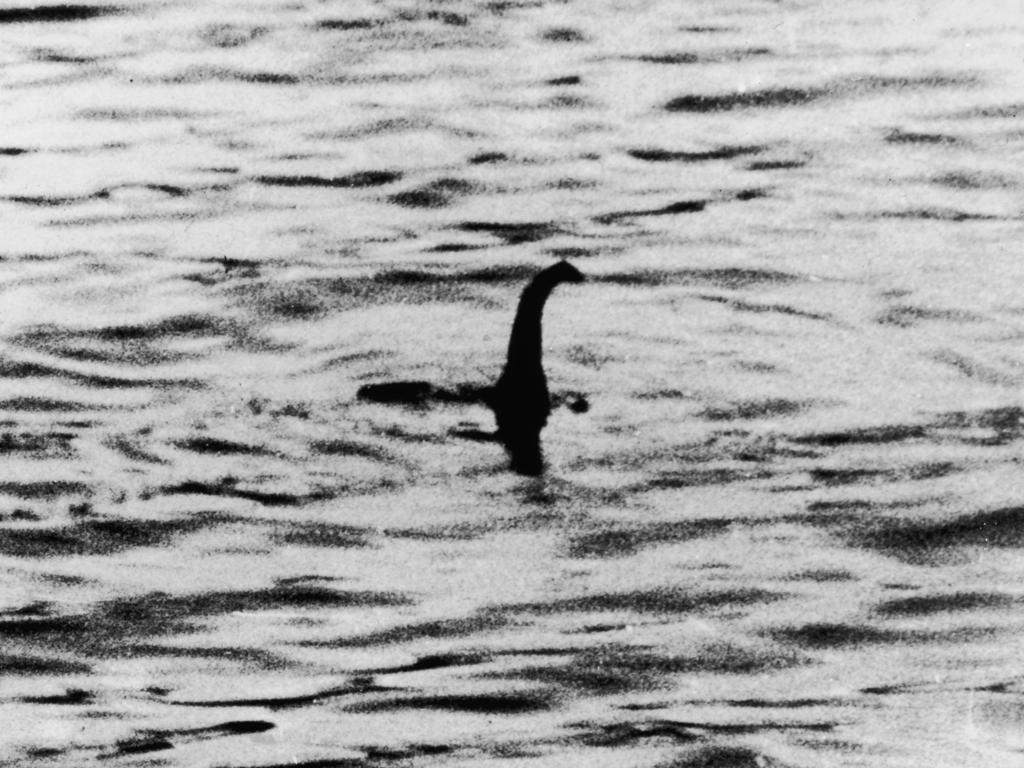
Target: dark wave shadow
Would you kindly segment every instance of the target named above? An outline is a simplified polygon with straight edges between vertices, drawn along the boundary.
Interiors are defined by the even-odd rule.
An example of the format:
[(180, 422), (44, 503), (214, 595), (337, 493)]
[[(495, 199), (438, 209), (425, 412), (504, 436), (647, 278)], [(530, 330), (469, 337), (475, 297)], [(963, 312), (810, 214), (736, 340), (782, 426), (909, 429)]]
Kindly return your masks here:
[[(206, 515), (170, 520), (90, 519), (55, 528), (25, 528), (5, 529), (0, 537), (0, 553), (13, 557), (30, 558), (47, 558), (83, 555), (109, 555), (135, 548), (165, 545), (177, 537), (229, 522), (229, 518), (219, 515)], [(47, 488), (48, 495), (54, 493)]]
[(783, 398), (764, 398), (766, 399), (741, 401), (719, 406), (711, 406), (699, 412), (698, 417), (711, 421), (728, 421), (749, 420), (765, 418), (776, 418), (794, 415), (815, 407), (821, 404), (813, 401), (800, 401)]
[[(770, 190), (763, 188), (745, 188), (726, 194), (731, 194), (731, 199), (741, 201), (747, 201), (770, 197)], [(729, 199), (727, 196), (725, 199)]]
[(829, 486), (834, 486), (867, 483), (885, 483), (907, 481), (917, 481), (935, 479), (963, 471), (963, 467), (953, 462), (926, 462), (917, 464), (891, 468), (817, 468), (810, 470), (809, 474), (812, 481)]
[(944, 310), (906, 305), (896, 305), (888, 308), (876, 318), (876, 322), (883, 325), (890, 325), (903, 328), (912, 327), (923, 321), (936, 321), (961, 322), (978, 321), (982, 318), (965, 310)]
[(116, 6), (108, 5), (60, 4), (54, 5), (31, 6), (0, 8), (0, 24), (58, 23), (89, 20), (109, 15), (118, 15), (126, 13), (125, 9)]
[(654, 589), (601, 593), (542, 602), (508, 604), (495, 608), (504, 614), (529, 614), (546, 615), (570, 613), (629, 612), (644, 614), (673, 616), (714, 610), (725, 607), (737, 608), (750, 605), (765, 604), (786, 598), (787, 594), (756, 588), (746, 588), (694, 591), (673, 587)]
[(157, 643), (137, 643), (132, 648), (132, 655), (138, 657), (148, 657), (170, 659), (190, 659), (209, 660), (242, 666), (252, 669), (279, 669), (289, 667), (291, 663), (280, 655), (274, 652), (261, 649), (232, 646), (228, 647), (178, 646), (161, 641)]
[(261, 707), (272, 710), (277, 710), (323, 704), (335, 699), (344, 698), (352, 696), (361, 697), (367, 694), (392, 692), (396, 689), (378, 686), (369, 678), (357, 678), (347, 685), (323, 689), (306, 694), (291, 696), (269, 697), (245, 697), (229, 699), (167, 700), (168, 704), (179, 706), (205, 708)]
[(388, 675), (439, 669), (458, 668), (486, 663), (492, 660), (493, 656), (488, 654), (475, 652), (460, 652), (456, 653), (448, 653), (434, 654), (418, 657), (414, 662), (402, 665), (361, 670), (361, 674)]
[(78, 497), (90, 497), (93, 489), (86, 483), (78, 481), (62, 480), (26, 481), (9, 480), (0, 482), (0, 493), (23, 499), (35, 499), (51, 501), (63, 497), (71, 496)]
[[(86, 663), (64, 659), (33, 655), (15, 654), (0, 652), (0, 667), (6, 675), (29, 676), (59, 676), (85, 674), (92, 672), (92, 667)], [(0, 622), (0, 637), (3, 633), (3, 622)]]
[(537, 268), (528, 264), (499, 264), (476, 269), (443, 271), (408, 269), (384, 270), (369, 276), (334, 278), (313, 278), (283, 283), (279, 280), (268, 278), (233, 286), (227, 290), (236, 300), (259, 317), (306, 320), (333, 311), (383, 304), (423, 304), (469, 302), (490, 306), (493, 302), (475, 287), (514, 283), (534, 277)]
[(807, 510), (811, 512), (822, 512), (829, 513), (840, 512), (848, 514), (857, 511), (870, 511), (876, 509), (877, 505), (874, 502), (862, 499), (840, 499), (836, 500), (818, 500), (807, 503)]
[(21, 195), (9, 196), (3, 199), (14, 203), (39, 207), (63, 207), (99, 200), (109, 200), (119, 192), (133, 189), (159, 193), (167, 198), (184, 198), (197, 191), (221, 191), (231, 188), (225, 185), (213, 185), (202, 188), (192, 189), (169, 184), (147, 183), (128, 183), (102, 188), (88, 194), (69, 196), (27, 196)]
[(468, 163), (472, 165), (489, 164), (494, 164), (504, 162), (510, 160), (510, 156), (505, 153), (496, 151), (489, 151), (476, 154), (472, 156), (468, 159)]
[(948, 146), (960, 144), (963, 142), (956, 137), (944, 134), (916, 132), (903, 130), (898, 128), (894, 128), (885, 135), (884, 140), (886, 143), (903, 144), (947, 145)]
[(637, 398), (643, 400), (686, 400), (695, 398), (693, 394), (680, 389), (665, 388), (646, 391), (641, 391), (634, 394)]
[(594, 221), (601, 224), (610, 224), (621, 220), (642, 217), (663, 216), (696, 213), (702, 212), (713, 200), (707, 199), (696, 199), (675, 202), (658, 208), (630, 210), (610, 212), (593, 217)]
[(805, 311), (787, 305), (777, 304), (758, 303), (721, 296), (707, 295), (700, 295), (695, 297), (705, 301), (724, 304), (735, 310), (756, 313), (774, 313), (809, 319), (827, 321), (833, 319), (828, 315)]
[(352, 17), (350, 18), (330, 18), (318, 20), (315, 26), (319, 29), (342, 31), (359, 30), (369, 30), (383, 25), (390, 20), (381, 18)]
[(671, 112), (687, 112), (704, 113), (749, 108), (772, 108), (805, 105), (827, 97), (831, 92), (826, 88), (806, 88), (780, 87), (775, 88), (747, 91), (728, 94), (694, 94), (673, 98), (664, 105), (665, 110)]
[[(144, 323), (106, 326), (85, 330), (71, 330), (55, 326), (36, 326), (12, 337), (10, 341), (17, 346), (71, 360), (144, 366), (151, 366), (194, 358), (196, 354), (170, 350), (167, 341), (179, 339), (220, 339), (226, 343), (246, 347), (263, 347), (251, 328), (237, 321), (208, 314), (182, 314)], [(70, 373), (55, 369), (54, 374), (102, 386), (132, 386), (134, 379), (118, 376), (98, 376)], [(198, 386), (197, 382), (186, 379), (151, 379), (147, 385)]]
[(336, 497), (344, 489), (317, 489), (304, 494), (268, 491), (240, 487), (236, 478), (226, 476), (215, 482), (191, 480), (169, 485), (146, 491), (143, 498), (150, 498), (155, 495), (173, 496), (188, 495), (241, 499), (272, 507), (295, 507), (326, 500)]
[(803, 106), (829, 98), (857, 97), (880, 93), (943, 88), (970, 87), (977, 84), (977, 78), (968, 74), (950, 74), (936, 73), (922, 76), (878, 76), (872, 75), (844, 78), (821, 86), (791, 87), (784, 86), (719, 94), (690, 94), (671, 99), (663, 107), (666, 111), (706, 113), (739, 109), (768, 109)]
[(360, 647), (404, 643), (422, 639), (443, 638), (451, 639), (465, 637), (506, 627), (511, 623), (511, 619), (495, 610), (485, 610), (464, 618), (442, 619), (401, 625), (382, 630), (348, 636), (326, 641), (305, 641), (302, 645), (312, 647)]
[(340, 176), (332, 177), (308, 175), (265, 175), (253, 177), (253, 182), (266, 186), (335, 188), (347, 189), (383, 186), (393, 183), (401, 179), (403, 175), (401, 172), (392, 170), (367, 170)]
[[(972, 412), (948, 412), (924, 423), (882, 425), (788, 436), (787, 440), (792, 444), (832, 448), (850, 445), (882, 445), (901, 442), (918, 443), (925, 441), (936, 443), (955, 441), (967, 444), (988, 446), (1008, 444), (1024, 437), (1024, 410), (1015, 405)], [(941, 472), (945, 468), (953, 468), (947, 463), (940, 463), (919, 465), (918, 471), (911, 468), (906, 470), (842, 469), (832, 471), (818, 470), (818, 477), (823, 480), (840, 481), (844, 476), (853, 479), (889, 472), (897, 476), (900, 472), (928, 475), (928, 465)], [(991, 434), (978, 437), (978, 430), (988, 430)]]
[(183, 450), (203, 455), (211, 455), (230, 456), (234, 455), (253, 456), (266, 456), (277, 455), (273, 450), (262, 447), (204, 435), (180, 440), (172, 441), (174, 446)]
[(718, 34), (737, 31), (736, 27), (724, 25), (692, 25), (680, 27), (680, 31), (689, 33), (705, 35), (710, 34)]
[(138, 440), (126, 435), (113, 435), (103, 440), (103, 445), (133, 462), (140, 462), (148, 464), (167, 465), (169, 461), (143, 447)]
[[(787, 580), (794, 581), (811, 581), (819, 583), (826, 583), (856, 581), (856, 576), (848, 570), (835, 568), (820, 568), (800, 571), (789, 576)], [(812, 505), (808, 505), (810, 510)]]
[(949, 115), (954, 119), (1013, 119), (1019, 117), (1024, 111), (1024, 103), (1008, 103), (974, 107)]
[(541, 33), (540, 38), (545, 41), (560, 43), (579, 43), (586, 42), (587, 38), (585, 34), (576, 28), (567, 26), (549, 27)]
[(64, 706), (77, 706), (91, 704), (95, 702), (95, 695), (87, 690), (75, 688), (71, 688), (66, 690), (63, 694), (50, 695), (46, 696), (32, 696), (20, 697), (18, 700), (22, 703)]
[(930, 178), (931, 183), (948, 188), (962, 190), (1011, 189), (1017, 186), (1013, 181), (1004, 175), (974, 170), (958, 170), (938, 174)]
[(754, 480), (770, 479), (774, 473), (765, 469), (720, 467), (709, 469), (692, 469), (666, 470), (655, 472), (647, 480), (625, 487), (628, 492), (641, 492), (655, 490), (677, 489), (706, 486), (726, 485)]
[(790, 651), (753, 650), (718, 641), (704, 647), (692, 655), (661, 653), (646, 647), (617, 644), (609, 644), (578, 651), (567, 664), (526, 667), (492, 675), (505, 679), (525, 679), (559, 687), (577, 695), (618, 695), (629, 692), (671, 689), (677, 682), (674, 677), (685, 674), (713, 673), (726, 674), (754, 674), (791, 667), (805, 662)]
[(331, 523), (302, 523), (294, 521), (276, 523), (272, 536), (275, 543), (283, 545), (344, 549), (351, 548), (363, 548), (371, 545), (371, 531), (367, 528)]
[(541, 241), (563, 233), (561, 228), (551, 222), (504, 222), (466, 221), (457, 225), (457, 230), (474, 233), (482, 232), (493, 236), (501, 240), (508, 245), (517, 245)]
[(239, 48), (265, 36), (270, 31), (266, 26), (237, 23), (215, 23), (205, 26), (198, 34), (199, 39), (211, 47), (225, 49)]
[(417, 187), (393, 194), (387, 199), (393, 204), (410, 208), (441, 208), (450, 206), (460, 198), (478, 191), (478, 186), (465, 180), (454, 178), (440, 178)]
[(568, 555), (573, 558), (598, 557), (602, 558), (630, 556), (647, 547), (711, 537), (727, 532), (735, 520), (719, 518), (703, 518), (689, 520), (623, 527), (612, 526), (602, 530), (573, 535), (568, 542)]
[(522, 265), (501, 265), (480, 269), (450, 272), (436, 272), (407, 269), (385, 270), (370, 276), (335, 278), (311, 278), (283, 283), (278, 279), (267, 278), (232, 286), (228, 293), (257, 316), (275, 319), (306, 320), (334, 311), (384, 304), (422, 304), (467, 302), (488, 303), (473, 286), (512, 282), (534, 273), (535, 269)]
[(147, 730), (116, 743), (111, 751), (98, 754), (99, 759), (112, 759), (165, 751), (196, 742), (229, 736), (249, 735), (266, 732), (276, 727), (272, 722), (253, 720), (251, 721), (233, 721), (210, 726), (186, 729)]
[(140, 378), (88, 373), (65, 369), (58, 366), (40, 363), (16, 361), (0, 357), (0, 376), (7, 378), (56, 378), (90, 387), (101, 389), (133, 389), (146, 388), (169, 389), (175, 388), (200, 389), (206, 387), (205, 383), (195, 379), (177, 378), (145, 377)]
[(995, 510), (971, 513), (947, 521), (919, 520), (896, 518), (885, 518), (857, 523), (847, 522), (839, 533), (852, 545), (876, 550), (886, 555), (914, 564), (937, 564), (962, 560), (964, 547), (1003, 548), (1024, 548), (1024, 507), (1007, 507)]
[(864, 444), (875, 445), (924, 439), (929, 435), (925, 425), (908, 425), (898, 424), (875, 427), (859, 428), (841, 431), (814, 433), (796, 436), (789, 438), (794, 443), (827, 447), (836, 447), (846, 445), (860, 445)]
[(819, 650), (860, 647), (873, 644), (893, 644), (907, 642), (909, 633), (895, 630), (882, 629), (863, 624), (856, 625), (836, 623), (813, 622), (808, 624), (772, 630), (767, 634), (775, 640), (808, 649)]
[[(477, 540), (505, 527), (516, 527), (503, 520), (496, 520), (478, 523), (465, 523), (409, 528), (389, 528), (384, 531), (385, 536), (390, 539), (421, 541), (459, 541), (463, 542)], [(488, 434), (488, 440), (496, 440), (492, 435)]]
[(967, 378), (974, 379), (993, 385), (999, 386), (1014, 387), (1018, 382), (1017, 376), (1013, 374), (1008, 374), (992, 367), (950, 350), (939, 350), (931, 355), (932, 360), (951, 367)]
[(21, 454), (38, 459), (55, 458), (66, 459), (73, 458), (77, 452), (71, 442), (78, 437), (78, 433), (53, 431), (39, 432), (21, 432), (5, 431), (0, 434), (0, 455)]
[(726, 699), (721, 702), (731, 707), (761, 709), (796, 709), (835, 706), (844, 703), (842, 699), (812, 698), (778, 699), (766, 699), (755, 698), (751, 699)]
[(746, 170), (758, 172), (760, 171), (789, 170), (801, 168), (807, 165), (808, 160), (796, 160), (781, 159), (777, 160), (761, 160), (750, 162), (745, 166)]
[(967, 211), (945, 207), (926, 207), (889, 211), (883, 211), (870, 215), (869, 218), (949, 222), (956, 223), (979, 221), (997, 221), (1008, 220), (1007, 217)]
[(636, 159), (648, 162), (684, 162), (688, 163), (718, 160), (726, 160), (767, 151), (768, 147), (761, 145), (723, 145), (713, 149), (695, 152), (675, 151), (653, 148), (627, 150), (627, 154)]
[[(68, 414), (89, 411), (100, 411), (107, 410), (109, 406), (88, 404), (81, 402), (40, 397), (24, 396), (0, 400), (0, 411), (19, 411), (39, 413), (61, 413)], [(85, 422), (80, 422), (85, 426), (90, 426)]]
[(265, 70), (244, 70), (221, 66), (203, 65), (195, 65), (175, 74), (160, 78), (159, 82), (174, 85), (224, 81), (229, 82), (238, 82), (263, 85), (292, 86), (302, 83), (304, 77), (290, 73)]
[(727, 267), (725, 268), (696, 268), (673, 270), (656, 270), (646, 269), (623, 273), (607, 273), (588, 276), (590, 281), (629, 286), (650, 286), (673, 285), (705, 286), (730, 289), (741, 289), (765, 285), (783, 285), (801, 281), (800, 277), (794, 274), (773, 270)]
[(746, 747), (707, 744), (708, 738), (715, 735), (747, 735), (780, 730), (832, 731), (836, 726), (834, 722), (808, 723), (776, 722), (732, 723), (695, 722), (665, 719), (597, 725), (584, 723), (577, 727), (589, 729), (577, 736), (578, 740), (591, 746), (623, 747), (654, 740), (662, 741), (667, 740), (671, 743), (693, 745), (688, 751), (689, 760), (680, 756), (670, 764), (662, 764), (667, 768), (762, 768), (766, 765), (779, 765), (775, 760), (767, 761), (764, 756)]
[[(411, 743), (398, 748), (368, 745), (361, 747), (366, 757), (366, 761), (382, 765), (392, 762), (404, 764), (410, 761), (423, 760), (436, 760), (437, 756), (448, 755), (455, 752), (457, 747), (449, 744), (427, 743)], [(346, 766), (338, 766), (338, 768), (349, 768)], [(323, 768), (334, 768), (329, 765)], [(312, 768), (321, 768), (317, 765)]]
[(393, 453), (375, 445), (342, 438), (322, 440), (312, 441), (309, 445), (310, 451), (315, 454), (326, 456), (354, 456), (368, 459), (389, 465), (394, 465), (400, 463), (400, 459)]
[[(40, 648), (99, 658), (118, 658), (157, 655), (211, 655), (194, 649), (178, 650), (147, 642), (150, 638), (200, 632), (209, 618), (240, 612), (345, 608), (392, 608), (410, 605), (411, 599), (399, 593), (358, 590), (336, 590), (316, 585), (288, 583), (262, 589), (229, 591), (214, 591), (176, 596), (155, 592), (92, 604), (86, 612), (73, 615), (50, 615), (10, 619), (0, 622), (0, 637)], [(239, 652), (247, 664), (261, 658), (267, 659), (267, 666), (282, 666), (284, 661), (257, 648), (250, 649), (244, 646), (213, 650), (212, 655), (230, 659)]]
[(930, 426), (936, 429), (961, 431), (970, 433), (978, 429), (991, 430), (991, 436), (980, 439), (970, 434), (960, 439), (971, 444), (979, 443), (983, 445), (1003, 445), (1024, 437), (1024, 408), (1017, 406), (1006, 406), (975, 411), (956, 411), (942, 414)]
[(435, 695), (406, 695), (354, 703), (345, 707), (346, 711), (358, 713), (371, 713), (390, 712), (406, 709), (418, 709), (504, 716), (526, 714), (551, 710), (556, 704), (556, 698), (548, 692), (524, 692)]
[(628, 60), (633, 60), (647, 63), (663, 65), (685, 65), (703, 63), (721, 63), (743, 61), (753, 58), (775, 55), (773, 50), (763, 47), (752, 47), (737, 49), (724, 49), (698, 53), (686, 51), (680, 51), (652, 54), (646, 54), (624, 57)]
[(881, 616), (898, 617), (925, 616), (954, 611), (972, 611), (982, 609), (997, 609), (1008, 610), (1020, 604), (1021, 599), (1005, 593), (960, 591), (944, 594), (916, 595), (884, 601), (875, 605), (873, 611)]
[(605, 254), (616, 254), (621, 253), (623, 249), (617, 246), (586, 247), (578, 246), (563, 246), (561, 247), (551, 247), (546, 249), (546, 253), (552, 257), (561, 260), (580, 259), (584, 259)]

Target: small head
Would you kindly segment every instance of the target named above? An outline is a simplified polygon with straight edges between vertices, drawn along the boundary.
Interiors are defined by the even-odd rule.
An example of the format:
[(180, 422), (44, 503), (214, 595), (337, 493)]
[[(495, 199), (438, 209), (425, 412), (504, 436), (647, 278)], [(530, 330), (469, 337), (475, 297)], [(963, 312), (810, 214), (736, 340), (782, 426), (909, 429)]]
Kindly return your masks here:
[(563, 260), (557, 263), (548, 269), (555, 284), (563, 282), (578, 283), (582, 282), (586, 279), (581, 272), (567, 261)]

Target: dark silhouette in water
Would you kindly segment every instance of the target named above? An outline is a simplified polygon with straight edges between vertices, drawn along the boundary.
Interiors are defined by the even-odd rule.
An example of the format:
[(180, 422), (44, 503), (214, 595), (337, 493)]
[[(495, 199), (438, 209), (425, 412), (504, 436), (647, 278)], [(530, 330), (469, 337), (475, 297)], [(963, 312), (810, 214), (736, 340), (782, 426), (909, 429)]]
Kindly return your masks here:
[(522, 292), (511, 333), (505, 367), (487, 400), (495, 414), (497, 426), (496, 435), (509, 453), (513, 470), (522, 474), (532, 475), (539, 474), (543, 468), (539, 434), (546, 424), (551, 410), (551, 403), (542, 362), (542, 317), (544, 306), (553, 289), (562, 282), (581, 282), (585, 277), (567, 261), (561, 261), (539, 273)]
[[(555, 287), (562, 282), (583, 282), (584, 276), (574, 267), (564, 260), (538, 273), (522, 292), (509, 341), (507, 359), (502, 373), (494, 386), (460, 385), (453, 390), (438, 387), (426, 381), (403, 381), (368, 384), (359, 388), (357, 398), (375, 402), (423, 407), (430, 401), (453, 403), (485, 403), (494, 411), (498, 431), (489, 433), (478, 430), (460, 430), (453, 433), (464, 438), (501, 442), (510, 454), (512, 470), (527, 475), (538, 475), (543, 469), (540, 433), (546, 424), (552, 405), (542, 364), (542, 316), (545, 303)], [(577, 393), (555, 399), (566, 403), (573, 412), (582, 413), (589, 407), (585, 398)]]

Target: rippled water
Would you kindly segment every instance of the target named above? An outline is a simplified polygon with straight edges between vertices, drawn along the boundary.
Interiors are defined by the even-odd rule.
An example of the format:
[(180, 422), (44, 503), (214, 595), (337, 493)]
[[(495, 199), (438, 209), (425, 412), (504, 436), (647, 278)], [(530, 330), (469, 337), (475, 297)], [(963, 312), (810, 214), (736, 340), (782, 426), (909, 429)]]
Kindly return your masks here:
[[(0, 763), (21, 766), (120, 764), (203, 766), (820, 766), (1019, 766), (1024, 752), (1024, 563), (1022, 210), (1024, 6), (1017, 0), (956, 3), (649, 2), (184, 2), (0, 7), (0, 524)], [(401, 408), (357, 399), (364, 383), (423, 379), (446, 389), (490, 383), (498, 374), (519, 290), (538, 268), (568, 257), (589, 281), (557, 289), (545, 317), (546, 368), (555, 398), (586, 397), (589, 412), (557, 408), (544, 435), (549, 470), (540, 480), (511, 475), (500, 446), (461, 439), (456, 432), (494, 426), (485, 407), (459, 401)]]

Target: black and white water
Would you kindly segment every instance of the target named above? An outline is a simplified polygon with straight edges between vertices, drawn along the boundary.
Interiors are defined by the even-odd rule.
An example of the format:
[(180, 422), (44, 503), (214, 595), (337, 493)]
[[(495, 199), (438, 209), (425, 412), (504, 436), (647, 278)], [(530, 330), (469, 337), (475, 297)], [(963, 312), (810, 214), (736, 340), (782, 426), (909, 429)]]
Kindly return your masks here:
[[(792, 766), (1020, 766), (1024, 760), (1024, 367), (1024, 62), (1024, 8), (1018, 0), (832, 3), (748, 0), (429, 2), (162, 0), (62, 5), (14, 0), (0, 7), (0, 758), (3, 766), (149, 765), (154, 766)], [(509, 473), (502, 446), (458, 439), (452, 431), (494, 428), (487, 408), (455, 402), (402, 409), (355, 398), (365, 382), (423, 380), (448, 388), (491, 383), (500, 371), (518, 292), (537, 270), (566, 257), (589, 281), (558, 288), (545, 313), (545, 365), (555, 398), (586, 397), (589, 412), (556, 409), (544, 434), (548, 473), (534, 480)]]

